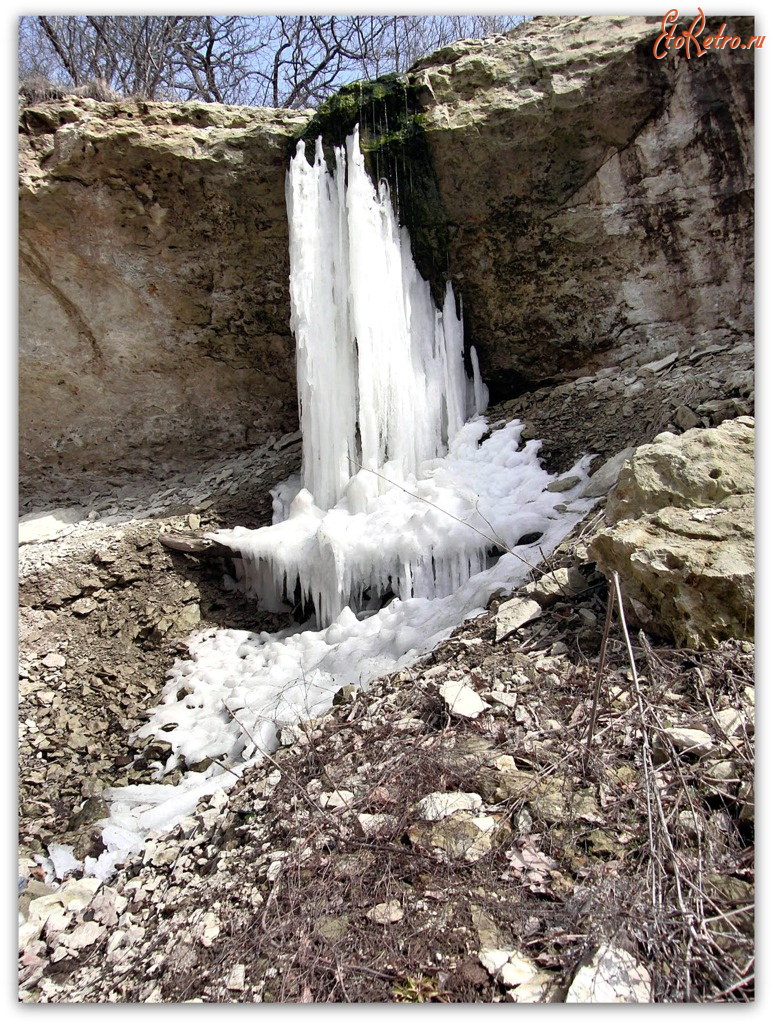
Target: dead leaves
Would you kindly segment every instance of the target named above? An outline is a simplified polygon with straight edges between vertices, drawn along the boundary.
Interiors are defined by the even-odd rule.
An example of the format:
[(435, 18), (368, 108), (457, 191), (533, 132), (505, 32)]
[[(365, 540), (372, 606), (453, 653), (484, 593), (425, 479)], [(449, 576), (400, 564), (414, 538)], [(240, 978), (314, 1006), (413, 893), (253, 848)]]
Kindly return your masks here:
[(504, 881), (519, 881), (532, 892), (563, 900), (574, 888), (572, 881), (565, 874), (561, 872), (557, 861), (537, 848), (530, 838), (511, 850), (506, 854), (509, 866), (499, 877)]

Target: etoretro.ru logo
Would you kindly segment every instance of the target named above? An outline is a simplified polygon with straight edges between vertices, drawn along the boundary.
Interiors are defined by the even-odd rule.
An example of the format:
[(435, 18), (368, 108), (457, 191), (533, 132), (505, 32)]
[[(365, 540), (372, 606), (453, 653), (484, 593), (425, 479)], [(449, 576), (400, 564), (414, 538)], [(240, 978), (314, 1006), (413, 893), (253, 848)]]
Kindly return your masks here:
[(701, 57), (712, 49), (742, 49), (761, 48), (765, 40), (765, 36), (751, 36), (745, 44), (738, 35), (725, 35), (726, 23), (723, 23), (718, 33), (701, 37), (705, 27), (705, 16), (699, 6), (699, 13), (687, 29), (676, 35), (676, 23), (679, 15), (677, 9), (670, 10), (663, 18), (661, 25), (662, 30), (653, 47), (653, 53), (656, 59), (663, 59), (671, 48), (676, 51), (683, 50), (688, 59), (694, 54)]

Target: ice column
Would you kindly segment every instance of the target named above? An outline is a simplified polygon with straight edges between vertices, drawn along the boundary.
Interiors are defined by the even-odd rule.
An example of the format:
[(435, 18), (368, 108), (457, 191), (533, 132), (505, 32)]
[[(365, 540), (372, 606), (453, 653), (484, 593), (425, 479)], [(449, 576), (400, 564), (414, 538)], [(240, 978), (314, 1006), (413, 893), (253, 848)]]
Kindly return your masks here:
[[(473, 352), (474, 381), (468, 381), (464, 367), (462, 326), (449, 284), (442, 311), (435, 307), (428, 283), (421, 278), (413, 262), (407, 230), (399, 228), (384, 181), (375, 189), (367, 173), (356, 128), (344, 148), (335, 149), (335, 168), (331, 174), (326, 167), (320, 138), (316, 142), (314, 164), (307, 163), (303, 141), (299, 144), (286, 181), (290, 234), (292, 328), (296, 336), (299, 401), (303, 444), (302, 481), (318, 508), (329, 509), (343, 497), (350, 479), (362, 468), (379, 471), (386, 463), (397, 477), (415, 473), (422, 461), (444, 455), (449, 441), (472, 413), (484, 410), (486, 398)], [(374, 491), (371, 483), (363, 482), (363, 492)]]

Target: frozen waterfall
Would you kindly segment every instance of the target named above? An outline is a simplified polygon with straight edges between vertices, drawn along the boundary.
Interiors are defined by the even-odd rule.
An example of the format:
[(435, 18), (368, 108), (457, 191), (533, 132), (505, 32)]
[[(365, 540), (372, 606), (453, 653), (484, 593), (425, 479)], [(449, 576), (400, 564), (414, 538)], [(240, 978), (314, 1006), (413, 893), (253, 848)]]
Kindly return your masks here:
[(301, 141), (292, 160), (286, 188), (290, 233), (291, 326), (295, 335), (303, 459), (300, 486), (283, 485), (275, 495), (274, 526), (260, 530), (224, 530), (217, 537), (238, 555), (238, 585), (270, 611), (297, 603), (314, 605), (319, 625), (329, 625), (345, 607), (375, 607), (386, 597), (443, 597), (487, 564), (486, 550), (498, 547), (488, 523), (475, 512), (476, 484), (464, 475), (452, 481), (439, 465), (470, 418), (483, 412), (488, 400), (474, 349), (470, 353), (472, 379), (465, 372), (463, 327), (449, 283), (442, 310), (436, 308), (431, 291), (414, 264), (407, 230), (399, 227), (385, 182), (376, 189), (368, 176), (356, 129), (344, 147), (335, 149), (335, 170), (328, 171), (320, 138), (310, 165)]
[(348, 494), (351, 477), (361, 476), (357, 490), (368, 496), (375, 486), (367, 471), (381, 470), (387, 464), (402, 477), (416, 473), (423, 462), (445, 454), (449, 441), (473, 413), (483, 412), (487, 398), (477, 370), (477, 356), (472, 354), (475, 381), (468, 381), (464, 370), (463, 331), (449, 283), (442, 312), (435, 308), (428, 283), (421, 278), (412, 259), (408, 230), (399, 228), (386, 183), (380, 182), (377, 192), (367, 173), (356, 129), (343, 148), (335, 149), (335, 172), (328, 173), (320, 137), (316, 143), (314, 163), (307, 163), (303, 141), (292, 161), (286, 187), (290, 234), (292, 328), (296, 338), (298, 387), (303, 446), (303, 485), (319, 509), (329, 509)]
[(462, 329), (450, 288), (439, 312), (412, 261), (407, 234), (399, 231), (385, 185), (376, 190), (366, 175), (356, 133), (347, 143), (348, 163), (338, 149), (333, 174), (326, 169), (319, 141), (313, 166), (307, 163), (302, 146), (293, 160), (286, 190), (291, 220), (292, 322), (298, 346), (298, 377), (303, 438), (303, 476), (274, 489), (274, 525), (255, 530), (236, 528), (211, 535), (232, 549), (238, 579), (230, 581), (269, 609), (280, 610), (297, 601), (313, 604), (317, 619), (273, 635), (209, 627), (188, 639), (189, 657), (177, 660), (168, 673), (162, 700), (137, 735), (160, 738), (172, 748), (156, 778), (175, 767), (213, 761), (204, 771), (189, 769), (177, 785), (132, 785), (106, 791), (112, 808), (103, 830), (104, 854), (85, 863), (86, 872), (109, 878), (116, 864), (142, 849), (148, 830), (169, 828), (192, 810), (200, 796), (230, 786), (246, 766), (277, 747), (280, 727), (322, 714), (342, 685), (366, 686), (373, 679), (406, 666), (437, 645), (460, 622), (483, 611), (495, 590), (516, 588), (591, 507), (594, 500), (578, 498), (586, 478), (587, 459), (575, 466), (559, 494), (546, 489), (554, 478), (539, 465), (539, 441), (521, 442), (522, 425), (514, 421), (489, 427), (482, 415), (487, 396), (471, 349), (472, 380), (464, 374)]

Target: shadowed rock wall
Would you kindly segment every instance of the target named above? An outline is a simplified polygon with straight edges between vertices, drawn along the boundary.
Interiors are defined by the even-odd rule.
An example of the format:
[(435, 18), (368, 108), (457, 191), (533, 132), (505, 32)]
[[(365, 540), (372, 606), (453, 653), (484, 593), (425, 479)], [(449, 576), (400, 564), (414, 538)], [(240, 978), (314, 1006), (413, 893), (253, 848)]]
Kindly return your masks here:
[(289, 328), (289, 264), (284, 186), (288, 139), (309, 114), (211, 105), (127, 102), (102, 104), (88, 99), (70, 99), (23, 110), (20, 125), (20, 465), (22, 476), (53, 464), (69, 471), (106, 465), (147, 470), (149, 460), (173, 460), (231, 450), (273, 432), (292, 430), (297, 421), (293, 340)]

